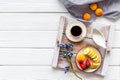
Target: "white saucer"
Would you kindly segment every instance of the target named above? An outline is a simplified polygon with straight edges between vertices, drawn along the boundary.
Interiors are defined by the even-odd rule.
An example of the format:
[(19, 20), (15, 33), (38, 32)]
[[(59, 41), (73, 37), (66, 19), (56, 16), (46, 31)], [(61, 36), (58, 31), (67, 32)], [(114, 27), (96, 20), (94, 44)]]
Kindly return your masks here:
[[(87, 31), (86, 27), (82, 22), (78, 21), (74, 21), (74, 22), (69, 23), (66, 28), (66, 31), (65, 32), (68, 39), (73, 42), (79, 42), (83, 40), (84, 38), (85, 36), (86, 38)], [(82, 31), (81, 35), (76, 37), (77, 36), (73, 36), (71, 33), (71, 29), (74, 27), (72, 26), (79, 26), (82, 30)]]

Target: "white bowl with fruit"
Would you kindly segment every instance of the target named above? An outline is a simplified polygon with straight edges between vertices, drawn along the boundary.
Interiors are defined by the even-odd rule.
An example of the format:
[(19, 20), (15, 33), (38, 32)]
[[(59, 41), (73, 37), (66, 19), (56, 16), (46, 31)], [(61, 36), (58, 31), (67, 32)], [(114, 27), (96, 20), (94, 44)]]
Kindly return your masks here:
[(101, 63), (101, 56), (99, 51), (95, 48), (91, 46), (88, 46), (83, 48), (77, 53), (76, 58), (76, 64), (79, 69), (85, 72), (94, 72), (95, 71), (100, 67)]

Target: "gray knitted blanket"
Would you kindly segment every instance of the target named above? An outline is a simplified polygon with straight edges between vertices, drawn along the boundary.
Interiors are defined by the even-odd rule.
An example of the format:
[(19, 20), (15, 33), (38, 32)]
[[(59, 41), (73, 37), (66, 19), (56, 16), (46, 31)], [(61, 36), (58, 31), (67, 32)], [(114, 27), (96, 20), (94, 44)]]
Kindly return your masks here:
[[(110, 19), (116, 20), (120, 18), (120, 0), (60, 0), (60, 2), (62, 2), (70, 14), (77, 19), (84, 22), (89, 22), (89, 23), (93, 22), (96, 18), (96, 16), (93, 11), (92, 12), (89, 8), (89, 4), (92, 3), (97, 3), (99, 7), (101, 7), (102, 8), (104, 12), (103, 16)], [(82, 19), (83, 12), (84, 14), (86, 11), (90, 13), (91, 15), (91, 19), (88, 21)]]

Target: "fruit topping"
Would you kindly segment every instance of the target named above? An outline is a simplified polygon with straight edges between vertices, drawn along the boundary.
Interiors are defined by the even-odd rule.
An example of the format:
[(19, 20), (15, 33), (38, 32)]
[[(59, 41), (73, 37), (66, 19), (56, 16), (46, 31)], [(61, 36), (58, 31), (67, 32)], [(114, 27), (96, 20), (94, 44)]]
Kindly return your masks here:
[(98, 59), (95, 60), (94, 58), (94, 61), (95, 63), (99, 63), (100, 61), (99, 57)]
[(97, 69), (95, 68), (99, 67), (100, 63), (92, 63), (91, 68), (93, 69)]
[(96, 53), (93, 51), (92, 50), (91, 55), (88, 56), (91, 58), (92, 60), (92, 58)]
[(95, 10), (97, 9), (98, 5), (95, 3), (93, 3), (89, 5), (90, 9), (94, 11)]
[(84, 64), (80, 64), (80, 66), (84, 71), (86, 69), (86, 65)]
[(88, 47), (86, 48), (85, 48), (83, 53), (86, 55), (90, 52), (90, 48)]
[(96, 15), (98, 16), (102, 16), (103, 14), (103, 10), (101, 8), (97, 8), (95, 12)]
[(95, 62), (99, 59), (99, 56), (95, 56), (97, 57), (92, 60)]
[(90, 46), (89, 49), (90, 47), (90, 52), (88, 54), (89, 58), (93, 53), (93, 50)]
[(97, 57), (97, 54), (94, 54), (91, 58), (93, 59)]
[(91, 63), (89, 59), (87, 59), (85, 63), (87, 67), (91, 66)]
[(79, 52), (77, 56), (77, 60), (79, 63), (83, 63), (84, 62), (86, 58), (84, 54), (79, 54)]
[(90, 20), (91, 16), (90, 14), (86, 12), (86, 13), (83, 14), (83, 19), (86, 20)]

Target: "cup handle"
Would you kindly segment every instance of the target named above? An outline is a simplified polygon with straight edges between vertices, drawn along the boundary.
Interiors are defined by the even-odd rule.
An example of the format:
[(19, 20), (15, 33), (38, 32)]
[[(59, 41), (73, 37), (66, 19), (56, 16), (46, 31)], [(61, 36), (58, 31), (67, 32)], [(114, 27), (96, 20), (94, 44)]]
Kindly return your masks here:
[(93, 28), (91, 26), (89, 29), (88, 27), (88, 32), (85, 38), (92, 39), (93, 37)]

